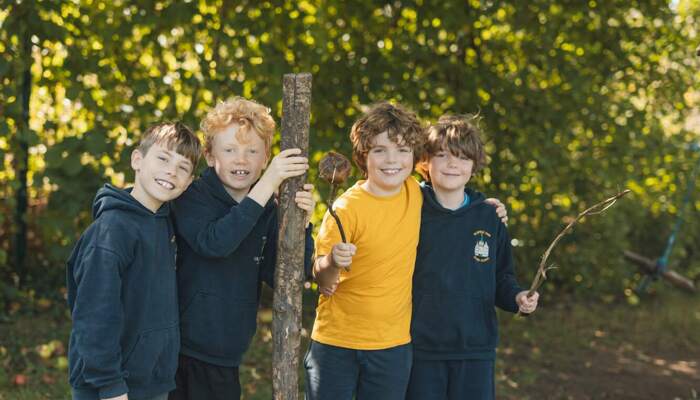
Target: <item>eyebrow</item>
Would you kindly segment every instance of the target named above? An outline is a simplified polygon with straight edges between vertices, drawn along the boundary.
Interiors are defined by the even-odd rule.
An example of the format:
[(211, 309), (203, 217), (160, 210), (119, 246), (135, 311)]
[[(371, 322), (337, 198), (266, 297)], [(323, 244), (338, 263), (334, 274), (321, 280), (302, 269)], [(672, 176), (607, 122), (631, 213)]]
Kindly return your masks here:
[(176, 152), (176, 151), (164, 149), (161, 149), (160, 152), (165, 154), (169, 156), (169, 157), (173, 157), (174, 155), (178, 155), (183, 157), (184, 159), (179, 161), (178, 163), (184, 163), (188, 165), (186, 166), (192, 167), (192, 165), (193, 165), (191, 161), (181, 154)]

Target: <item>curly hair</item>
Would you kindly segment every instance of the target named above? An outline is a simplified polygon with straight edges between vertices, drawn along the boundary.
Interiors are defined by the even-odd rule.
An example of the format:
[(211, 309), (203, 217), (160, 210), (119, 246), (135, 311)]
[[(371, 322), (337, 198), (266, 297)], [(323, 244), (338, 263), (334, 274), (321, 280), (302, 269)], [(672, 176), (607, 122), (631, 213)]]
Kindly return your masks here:
[(165, 146), (168, 150), (172, 150), (188, 159), (192, 163), (193, 169), (193, 174), (201, 153), (201, 144), (199, 139), (188, 126), (183, 123), (179, 122), (167, 122), (159, 123), (150, 127), (143, 133), (137, 149), (145, 156), (152, 145), (156, 143)]
[(200, 125), (205, 134), (205, 152), (210, 153), (214, 136), (230, 125), (235, 123), (241, 126), (241, 132), (249, 133), (251, 130), (261, 138), (265, 144), (267, 156), (269, 157), (276, 124), (270, 113), (269, 108), (255, 101), (236, 96), (223, 102), (221, 102), (205, 116)]
[(414, 164), (420, 159), (425, 139), (425, 128), (414, 112), (398, 104), (394, 105), (388, 102), (382, 102), (374, 104), (351, 127), (350, 138), (353, 149), (353, 160), (366, 177), (367, 171), (367, 155), (372, 146), (372, 138), (387, 131), (389, 139), (398, 144), (406, 144), (413, 150)]
[(436, 154), (441, 151), (448, 151), (455, 156), (467, 158), (473, 160), (472, 174), (481, 170), (486, 164), (486, 156), (483, 143), (480, 137), (482, 133), (481, 126), (481, 117), (477, 114), (469, 114), (465, 115), (443, 115), (436, 123), (429, 126), (425, 150), (421, 158), (421, 162), (417, 165), (416, 170), (427, 181), (431, 180), (425, 164)]

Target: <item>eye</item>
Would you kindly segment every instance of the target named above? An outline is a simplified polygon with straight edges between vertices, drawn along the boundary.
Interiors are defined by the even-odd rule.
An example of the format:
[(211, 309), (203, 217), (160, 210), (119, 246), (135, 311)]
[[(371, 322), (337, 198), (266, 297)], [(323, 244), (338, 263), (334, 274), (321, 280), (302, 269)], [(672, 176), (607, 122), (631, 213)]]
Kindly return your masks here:
[(231, 153), (232, 151), (232, 149), (230, 148), (226, 148), (224, 151), (227, 153)]
[(179, 169), (184, 172), (189, 173), (190, 173), (190, 169), (188, 167), (184, 166), (180, 166)]
[(167, 158), (163, 156), (158, 156), (157, 158), (162, 161), (165, 162), (167, 162)]
[(258, 150), (256, 149), (251, 149), (250, 148), (249, 153), (253, 154), (257, 154), (258, 152)]
[(384, 148), (374, 148), (369, 152), (374, 153), (380, 153), (384, 152)]
[(401, 147), (399, 150), (399, 151), (404, 153), (408, 153), (412, 152), (412, 149), (408, 147)]

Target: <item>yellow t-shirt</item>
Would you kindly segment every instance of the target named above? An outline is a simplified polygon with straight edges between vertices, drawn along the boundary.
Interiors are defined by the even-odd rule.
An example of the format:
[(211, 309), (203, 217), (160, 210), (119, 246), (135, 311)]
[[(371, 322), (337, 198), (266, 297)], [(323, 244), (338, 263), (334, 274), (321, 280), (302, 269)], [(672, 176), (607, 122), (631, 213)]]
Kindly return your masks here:
[[(422, 194), (417, 181), (410, 176), (404, 183), (399, 194), (387, 197), (378, 197), (361, 188), (363, 181), (359, 181), (349, 189), (335, 202), (334, 209), (342, 222), (348, 241), (358, 247), (349, 272), (341, 270), (339, 287), (331, 297), (320, 296), (312, 336), (313, 340), (325, 344), (359, 350), (379, 350), (410, 343), (410, 324), (412, 305), (412, 279), (419, 235)], [(316, 243), (316, 255), (330, 255), (333, 245), (341, 242), (340, 234), (334, 219), (326, 212)]]

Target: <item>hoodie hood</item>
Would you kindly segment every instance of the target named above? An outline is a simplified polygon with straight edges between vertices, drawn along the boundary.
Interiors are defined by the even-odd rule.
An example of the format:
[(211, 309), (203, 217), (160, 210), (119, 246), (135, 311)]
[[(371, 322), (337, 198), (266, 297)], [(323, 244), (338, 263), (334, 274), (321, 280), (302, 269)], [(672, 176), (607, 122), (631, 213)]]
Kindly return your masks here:
[(434, 210), (455, 215), (460, 215), (466, 212), (470, 209), (484, 202), (485, 197), (482, 193), (466, 187), (464, 191), (469, 198), (469, 205), (453, 210), (448, 209), (442, 206), (437, 199), (435, 192), (432, 186), (429, 182), (424, 182), (420, 184), (424, 195), (424, 202)]
[(93, 219), (96, 219), (106, 212), (113, 210), (122, 210), (144, 216), (168, 217), (170, 210), (169, 203), (165, 203), (159, 208), (155, 214), (144, 206), (133, 197), (131, 195), (132, 188), (124, 189), (117, 188), (109, 184), (105, 184), (102, 188), (99, 189), (93, 202)]
[[(224, 186), (213, 167), (208, 167), (201, 173), (201, 181), (207, 188), (207, 192), (214, 197), (225, 204), (230, 207), (240, 204), (236, 200), (231, 197), (224, 187)], [(276, 204), (276, 195), (272, 195), (266, 204), (264, 208), (268, 209)], [(258, 183), (258, 179), (251, 188)]]
[(208, 167), (201, 173), (201, 180), (208, 188), (209, 193), (221, 201), (229, 206), (237, 205), (239, 203), (229, 195), (224, 186), (213, 167)]

